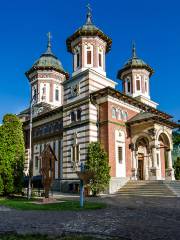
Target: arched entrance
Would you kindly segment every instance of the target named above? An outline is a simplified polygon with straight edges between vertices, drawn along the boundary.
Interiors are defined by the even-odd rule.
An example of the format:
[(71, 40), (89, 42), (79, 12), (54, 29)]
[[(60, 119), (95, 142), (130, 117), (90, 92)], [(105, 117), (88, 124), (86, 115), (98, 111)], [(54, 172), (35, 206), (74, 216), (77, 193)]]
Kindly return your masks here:
[(161, 176), (164, 180), (166, 176), (166, 171), (168, 168), (172, 168), (172, 160), (170, 154), (171, 156), (170, 142), (168, 137), (165, 133), (161, 133), (158, 138), (159, 146), (159, 148), (157, 150), (157, 166), (161, 171)]
[(149, 142), (147, 138), (145, 137), (141, 137), (137, 139), (136, 143), (136, 147), (137, 165), (137, 179), (140, 180), (144, 180), (148, 179), (148, 176), (149, 160), (148, 156), (149, 152)]

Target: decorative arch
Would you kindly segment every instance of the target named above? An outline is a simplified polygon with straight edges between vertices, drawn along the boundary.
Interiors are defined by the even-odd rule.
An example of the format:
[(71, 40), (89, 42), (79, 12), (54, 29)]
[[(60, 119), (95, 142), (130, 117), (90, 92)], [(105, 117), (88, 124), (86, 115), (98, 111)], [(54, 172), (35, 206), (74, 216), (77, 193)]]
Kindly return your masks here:
[(146, 138), (147, 139), (149, 143), (153, 140), (151, 136), (149, 134), (145, 133), (140, 133), (142, 134), (137, 135), (132, 138), (132, 143), (135, 144), (136, 144), (137, 140), (140, 138)]
[(156, 134), (156, 140), (159, 141), (159, 140), (160, 135), (167, 144), (169, 141), (169, 148), (172, 149), (173, 147), (172, 139), (167, 131), (163, 129), (159, 129)]

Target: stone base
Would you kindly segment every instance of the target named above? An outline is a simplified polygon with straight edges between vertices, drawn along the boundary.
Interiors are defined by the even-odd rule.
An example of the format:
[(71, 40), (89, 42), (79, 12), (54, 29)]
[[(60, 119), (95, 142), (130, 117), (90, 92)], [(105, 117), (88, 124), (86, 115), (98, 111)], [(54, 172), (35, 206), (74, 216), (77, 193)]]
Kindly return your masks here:
[(123, 178), (119, 177), (111, 177), (111, 179), (109, 185), (108, 193), (111, 194), (115, 193), (129, 181), (131, 179), (128, 177), (121, 177)]
[(154, 167), (151, 167), (149, 170), (149, 180), (158, 180), (158, 169)]
[(137, 176), (137, 169), (134, 168), (131, 170), (132, 172), (131, 180), (137, 180), (138, 179)]
[(173, 168), (170, 168), (166, 169), (166, 175), (165, 180), (172, 181), (170, 180), (175, 180), (174, 173), (174, 169)]

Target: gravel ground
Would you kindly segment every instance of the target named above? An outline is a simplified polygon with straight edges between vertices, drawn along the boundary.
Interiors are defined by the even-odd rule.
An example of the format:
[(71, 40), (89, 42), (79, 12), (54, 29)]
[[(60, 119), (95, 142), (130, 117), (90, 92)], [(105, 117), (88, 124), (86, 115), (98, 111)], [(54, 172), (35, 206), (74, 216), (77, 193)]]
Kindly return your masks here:
[(94, 235), (101, 235), (106, 237), (111, 236), (118, 237), (119, 239), (144, 240), (156, 240), (165, 239), (169, 240), (173, 239), (178, 240), (180, 239), (180, 198), (145, 198), (141, 197), (131, 198), (116, 195), (112, 196), (103, 196), (99, 201), (107, 202), (108, 206), (106, 209), (81, 211), (77, 212), (73, 211), (62, 211), (56, 212), (52, 211), (23, 211), (11, 210), (5, 207), (0, 207), (0, 233), (11, 232), (15, 232), (21, 234), (29, 233), (32, 234), (40, 233), (41, 234), (60, 235), (64, 233), (80, 233)]

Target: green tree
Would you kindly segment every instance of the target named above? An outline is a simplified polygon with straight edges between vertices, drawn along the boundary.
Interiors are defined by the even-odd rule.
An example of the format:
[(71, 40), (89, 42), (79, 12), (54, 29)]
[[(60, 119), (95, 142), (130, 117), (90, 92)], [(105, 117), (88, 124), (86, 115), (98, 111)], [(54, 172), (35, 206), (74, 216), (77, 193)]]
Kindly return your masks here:
[(108, 187), (110, 179), (110, 168), (108, 162), (108, 158), (107, 154), (103, 148), (101, 146), (99, 142), (91, 142), (88, 147), (88, 151), (87, 160), (85, 168), (93, 172), (93, 176), (91, 180), (89, 185), (91, 190), (92, 190), (92, 193), (94, 196), (103, 191)]
[(180, 180), (180, 158), (179, 156), (175, 162), (173, 168), (174, 166), (174, 172), (175, 170), (174, 174), (175, 172), (175, 178), (176, 180)]
[(23, 178), (23, 173), (25, 154), (24, 139), (23, 137), (22, 124), (18, 117), (12, 114), (8, 114), (4, 116), (2, 125), (0, 128), (0, 177), (1, 175), (0, 185), (3, 185), (2, 190), (3, 188), (3, 194), (7, 195), (8, 194), (13, 192), (17, 192), (21, 191)]

